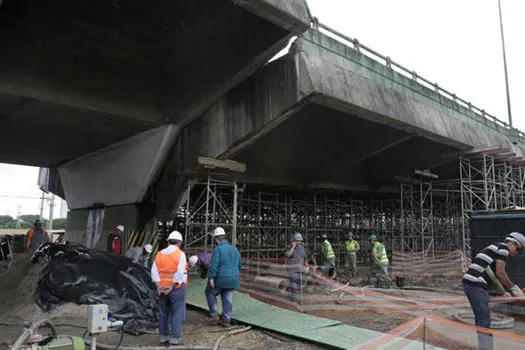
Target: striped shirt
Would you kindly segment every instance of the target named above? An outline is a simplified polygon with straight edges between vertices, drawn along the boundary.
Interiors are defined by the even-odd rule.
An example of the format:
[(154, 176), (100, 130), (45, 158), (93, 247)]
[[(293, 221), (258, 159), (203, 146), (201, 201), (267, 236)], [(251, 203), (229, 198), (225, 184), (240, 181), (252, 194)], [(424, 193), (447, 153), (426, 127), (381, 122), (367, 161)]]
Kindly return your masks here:
[(503, 243), (496, 243), (484, 248), (481, 252), (476, 255), (463, 278), (464, 282), (472, 283), (486, 288), (492, 285), (495, 278), (496, 260), (506, 261), (509, 254), (509, 249), (507, 245)]

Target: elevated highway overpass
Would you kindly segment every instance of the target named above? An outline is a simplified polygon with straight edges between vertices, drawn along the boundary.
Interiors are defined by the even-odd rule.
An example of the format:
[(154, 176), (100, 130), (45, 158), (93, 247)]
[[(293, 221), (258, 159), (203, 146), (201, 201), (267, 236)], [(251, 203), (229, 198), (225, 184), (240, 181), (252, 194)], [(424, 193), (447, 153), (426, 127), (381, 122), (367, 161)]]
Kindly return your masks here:
[[(324, 28), (310, 28), (310, 16), (304, 1), (266, 0), (240, 1), (199, 0), (185, 6), (178, 2), (161, 2), (155, 8), (138, 1), (56, 2), (43, 1), (36, 4), (6, 0), (0, 10), (0, 44), (2, 48), (0, 82), (1, 126), (7, 136), (0, 139), (0, 161), (51, 168), (50, 189), (66, 198), (71, 209), (68, 229), (83, 231), (94, 208), (105, 208), (104, 230), (123, 222), (129, 229), (141, 229), (154, 217), (169, 217), (180, 204), (188, 181), (203, 174), (197, 163), (197, 156), (237, 160), (247, 164), (247, 172), (234, 176), (237, 181), (302, 190), (320, 190), (371, 193), (398, 193), (400, 178), (411, 176), (415, 169), (428, 169), (445, 180), (458, 177), (458, 154), (475, 150), (490, 150), (511, 158), (515, 166), (524, 166), (525, 137), (521, 133), (475, 107), (351, 39)], [(294, 35), (299, 35), (286, 56), (267, 63)]]

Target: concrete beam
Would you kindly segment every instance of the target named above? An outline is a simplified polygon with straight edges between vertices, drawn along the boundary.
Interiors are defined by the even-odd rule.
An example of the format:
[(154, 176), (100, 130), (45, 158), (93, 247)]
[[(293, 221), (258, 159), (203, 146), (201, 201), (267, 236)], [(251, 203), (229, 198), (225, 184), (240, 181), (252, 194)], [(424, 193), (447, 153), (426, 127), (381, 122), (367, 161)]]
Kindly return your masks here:
[(174, 143), (180, 129), (172, 124), (151, 130), (82, 157), (62, 165), (58, 169), (68, 204), (71, 209), (89, 208), (95, 205), (111, 206), (138, 203), (142, 202), (153, 180), (163, 166), (167, 156)]
[(319, 97), (315, 102), (322, 103), (333, 108), (381, 123), (390, 125), (447, 145), (466, 150), (473, 147), (484, 148), (499, 144), (506, 148), (510, 148), (519, 155), (525, 154), (525, 144), (513, 145), (514, 140), (508, 136), (508, 130), (481, 117), (406, 77), (336, 40), (315, 30), (310, 30), (295, 42), (298, 60), (299, 78), (298, 88), (302, 95), (314, 94)]
[(347, 170), (374, 156), (379, 154), (400, 144), (414, 137), (414, 135), (409, 135), (407, 136), (402, 138), (398, 140), (380, 148), (354, 161), (348, 164), (343, 166), (344, 169)]
[(264, 18), (294, 34), (300, 34), (309, 29), (310, 17), (307, 4), (305, 0), (230, 0), (235, 4), (259, 16)]

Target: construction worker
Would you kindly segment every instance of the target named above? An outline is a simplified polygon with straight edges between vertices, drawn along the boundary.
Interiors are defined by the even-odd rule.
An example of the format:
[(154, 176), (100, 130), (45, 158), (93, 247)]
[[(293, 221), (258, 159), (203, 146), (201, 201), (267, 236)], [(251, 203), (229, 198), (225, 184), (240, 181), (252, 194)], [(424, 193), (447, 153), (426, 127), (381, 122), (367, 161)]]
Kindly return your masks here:
[(168, 237), (168, 246), (156, 254), (151, 271), (152, 281), (156, 283), (159, 296), (159, 324), (160, 344), (178, 345), (181, 343), (182, 327), (185, 314), (185, 300), (186, 286), (188, 285), (187, 268), (187, 263), (185, 254), (180, 248), (183, 239), (179, 231), (172, 231)]
[[(220, 324), (225, 327), (231, 326), (231, 316), (233, 309), (233, 296), (235, 289), (239, 288), (239, 280), (241, 265), (241, 257), (237, 248), (229, 244), (226, 239), (226, 234), (223, 228), (217, 227), (213, 233), (213, 237), (217, 245), (212, 251), (211, 262), (208, 274), (208, 283), (205, 290), (205, 293), (209, 309), (209, 317), (204, 321), (209, 324)], [(221, 294), (222, 306), (222, 319), (219, 318), (218, 313), (217, 295)]]
[(336, 268), (335, 267), (335, 255), (331, 245), (326, 234), (322, 234), (321, 238), (322, 240), (321, 251), (322, 249), (323, 266), (328, 266)]
[[(208, 272), (210, 267), (211, 261), (211, 253), (207, 252), (200, 252), (196, 257), (197, 259), (194, 265), (198, 266), (199, 270), (200, 278), (204, 278), (203, 279), (208, 277)], [(190, 267), (192, 267), (191, 261), (190, 263)], [(194, 256), (193, 256), (189, 258), (193, 258)]]
[(379, 243), (376, 234), (371, 234), (370, 239), (372, 246), (372, 250), (371, 257), (373, 266), (375, 271), (376, 279), (376, 287), (380, 287), (382, 283), (388, 285), (387, 278), (388, 280), (388, 270), (389, 262), (386, 249), (382, 243)]
[(357, 256), (356, 254), (360, 249), (359, 243), (353, 238), (353, 234), (354, 233), (350, 232), (346, 241), (345, 242), (345, 267), (351, 269), (351, 273), (352, 277), (357, 277)]
[(150, 268), (149, 267), (149, 264), (150, 258), (153, 248), (151, 244), (146, 244), (142, 247), (136, 247), (130, 248), (127, 252), (126, 250), (125, 256), (129, 258), (134, 262), (142, 266), (146, 269)]
[(302, 244), (303, 238), (301, 233), (295, 232), (292, 238), (292, 244), (290, 248), (285, 252), (285, 256), (290, 259), (294, 260), (288, 263), (289, 282), (290, 290), (290, 299), (294, 304), (297, 300), (297, 292), (302, 281), (303, 276), (302, 275), (304, 264), (307, 259), (307, 253), (305, 248)]
[(41, 244), (45, 242), (49, 242), (49, 238), (48, 234), (46, 230), (42, 228), (42, 223), (40, 219), (34, 221), (34, 226), (26, 233), (25, 242), (25, 246), (27, 250), (32, 254)]
[[(475, 256), (467, 271), (463, 277), (462, 282), (463, 289), (469, 301), (475, 317), (475, 325), (479, 327), (490, 328), (491, 322), (491, 318), (489, 310), (489, 303), (490, 299), (488, 289), (492, 284), (501, 285), (509, 291), (505, 294), (510, 296), (510, 292), (514, 297), (523, 297), (525, 294), (519, 287), (512, 282), (505, 271), (507, 258), (509, 256), (516, 256), (525, 246), (525, 237), (520, 233), (514, 232), (509, 234), (505, 237), (504, 242), (496, 243), (488, 246)], [(479, 349), (493, 349), (493, 344), (491, 335), (479, 331), (478, 335)]]
[(121, 236), (124, 232), (124, 226), (122, 225), (118, 225), (115, 230), (110, 233), (107, 237), (107, 241), (106, 248), (108, 252), (118, 255), (122, 255), (122, 240)]

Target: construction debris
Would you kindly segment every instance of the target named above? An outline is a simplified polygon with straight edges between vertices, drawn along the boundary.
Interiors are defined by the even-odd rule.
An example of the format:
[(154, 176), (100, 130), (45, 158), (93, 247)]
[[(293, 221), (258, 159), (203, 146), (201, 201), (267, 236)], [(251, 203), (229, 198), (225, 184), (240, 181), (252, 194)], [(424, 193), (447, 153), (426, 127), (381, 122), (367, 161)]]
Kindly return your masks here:
[(90, 249), (77, 245), (56, 245), (47, 243), (41, 246), (34, 254), (33, 261), (40, 259), (49, 259), (48, 263), (42, 272), (36, 288), (35, 301), (43, 310), (48, 311), (66, 302), (72, 302), (78, 304), (105, 304), (109, 306), (110, 316), (120, 320), (124, 321), (124, 331), (135, 335), (155, 331), (157, 327), (158, 317), (156, 310), (158, 303), (158, 295), (149, 275), (146, 270), (126, 257), (110, 254), (104, 251)]

